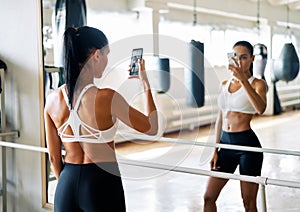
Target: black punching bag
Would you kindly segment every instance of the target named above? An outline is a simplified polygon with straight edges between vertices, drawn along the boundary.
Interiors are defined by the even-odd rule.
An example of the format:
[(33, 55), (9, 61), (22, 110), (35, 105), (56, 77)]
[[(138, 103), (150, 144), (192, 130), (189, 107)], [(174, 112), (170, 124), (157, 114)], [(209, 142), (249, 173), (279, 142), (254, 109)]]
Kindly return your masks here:
[(85, 0), (57, 0), (55, 5), (53, 26), (54, 49), (54, 66), (58, 67), (62, 67), (63, 65), (62, 50), (63, 52), (63, 35), (65, 30), (69, 27), (75, 27), (75, 28), (86, 25), (87, 24), (86, 19), (86, 5)]
[(170, 70), (169, 59), (167, 58), (163, 58), (157, 57), (156, 69), (157, 73), (156, 81), (157, 87), (156, 89), (158, 93), (163, 93), (167, 92), (170, 86)]
[(285, 43), (278, 59), (275, 60), (273, 66), (273, 74), (274, 78), (273, 81), (275, 82), (280, 80), (287, 81), (285, 82), (291, 81), (297, 77), (299, 70), (299, 59), (297, 53), (293, 44), (291, 43), (286, 43), (286, 45)]
[[(1, 59), (0, 61), (0, 69), (4, 69), (5, 72), (7, 70), (7, 66)], [(0, 75), (0, 92), (1, 94), (3, 89), (2, 88), (2, 80)]]
[(204, 104), (205, 97), (204, 82), (204, 44), (198, 41), (195, 41), (193, 39), (189, 45), (189, 62), (188, 67), (185, 71), (185, 77), (184, 82), (185, 80), (186, 94), (186, 104), (193, 107), (202, 107)]

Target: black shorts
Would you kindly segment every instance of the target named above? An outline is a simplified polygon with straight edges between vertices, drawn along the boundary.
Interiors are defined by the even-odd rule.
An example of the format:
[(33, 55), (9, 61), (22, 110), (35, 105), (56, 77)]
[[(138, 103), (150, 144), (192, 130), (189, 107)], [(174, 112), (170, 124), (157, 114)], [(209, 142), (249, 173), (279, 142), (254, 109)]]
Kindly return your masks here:
[(121, 212), (126, 211), (125, 204), (124, 192), (119, 170), (117, 162), (105, 162), (107, 163), (73, 164), (65, 163), (62, 171), (60, 175), (56, 189), (54, 201), (54, 212), (75, 212), (79, 211), (94, 212), (102, 211)]
[[(229, 173), (234, 173), (239, 164), (239, 171), (241, 175), (260, 176), (262, 167), (263, 159), (263, 153), (259, 152), (243, 151), (237, 150), (223, 149), (221, 148), (218, 152), (217, 166), (220, 167), (217, 171)], [(253, 131), (251, 129), (241, 132), (228, 132), (222, 131), (220, 141), (221, 144), (242, 145), (242, 146), (261, 147), (261, 145), (257, 137)]]

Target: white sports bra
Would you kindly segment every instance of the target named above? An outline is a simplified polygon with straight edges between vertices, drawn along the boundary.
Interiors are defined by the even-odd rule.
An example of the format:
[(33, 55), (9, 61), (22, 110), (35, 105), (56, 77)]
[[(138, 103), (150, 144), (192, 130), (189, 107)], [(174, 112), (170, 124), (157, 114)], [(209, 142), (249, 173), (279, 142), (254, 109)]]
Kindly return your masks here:
[[(233, 93), (229, 92), (229, 87), (232, 80), (233, 79), (229, 79), (226, 84), (221, 86), (221, 91), (218, 97), (218, 105), (224, 113), (229, 112), (227, 111), (232, 111), (250, 114), (255, 114), (257, 113), (255, 109), (250, 102), (246, 93), (245, 89), (242, 87)], [(256, 77), (251, 76), (248, 80), (250, 84), (252, 83), (255, 78)]]
[[(81, 99), (84, 94), (88, 89), (92, 87), (97, 87), (93, 84), (89, 84), (82, 90), (79, 96), (73, 109), (70, 109), (70, 114), (68, 120), (57, 129), (58, 133), (58, 134), (63, 142), (76, 142), (99, 143), (105, 143), (113, 141), (117, 128), (115, 123), (111, 128), (110, 128), (106, 130), (100, 130), (90, 126), (81, 120), (77, 112), (78, 109), (81, 101)], [(66, 93), (65, 87), (63, 87), (62, 90), (63, 95), (67, 105), (69, 104), (68, 97)], [(69, 126), (72, 130), (73, 134), (67, 134), (66, 131)], [(83, 129), (89, 133), (87, 134), (81, 134), (82, 129)]]

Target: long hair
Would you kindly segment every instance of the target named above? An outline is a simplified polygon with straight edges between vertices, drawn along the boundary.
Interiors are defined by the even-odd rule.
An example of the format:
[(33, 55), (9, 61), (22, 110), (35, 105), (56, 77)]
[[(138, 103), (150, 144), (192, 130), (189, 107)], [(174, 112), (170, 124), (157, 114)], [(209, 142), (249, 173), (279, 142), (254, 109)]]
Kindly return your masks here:
[[(250, 56), (253, 56), (253, 50), (254, 52), (253, 48), (254, 49), (252, 45), (253, 44), (251, 44), (247, 41), (239, 41), (235, 43), (233, 47), (233, 48), (237, 46), (242, 46), (247, 48), (249, 52)], [(251, 75), (253, 75), (253, 63), (251, 63), (250, 70)]]
[(98, 29), (86, 26), (84, 26), (76, 29), (71, 27), (67, 29), (64, 34), (64, 76), (66, 84), (68, 91), (69, 107), (72, 108), (73, 96), (74, 91), (76, 83), (80, 73), (81, 69), (90, 55), (93, 51), (98, 49), (102, 51), (102, 48), (108, 45), (108, 40), (104, 33)]

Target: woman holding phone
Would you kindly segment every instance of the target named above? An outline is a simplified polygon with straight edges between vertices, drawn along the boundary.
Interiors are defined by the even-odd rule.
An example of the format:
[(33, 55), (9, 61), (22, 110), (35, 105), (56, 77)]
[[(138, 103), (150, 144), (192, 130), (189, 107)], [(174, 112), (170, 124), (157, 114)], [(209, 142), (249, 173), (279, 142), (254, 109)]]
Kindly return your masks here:
[[(228, 66), (233, 76), (228, 80), (222, 83), (218, 100), (219, 109), (220, 107), (218, 118), (216, 122), (216, 142), (224, 144), (239, 145), (257, 147), (261, 147), (260, 142), (251, 128), (250, 122), (255, 114), (263, 114), (266, 107), (266, 95), (267, 87), (264, 80), (253, 77), (253, 62), (254, 58), (253, 51), (253, 47), (248, 41), (239, 41), (233, 47), (234, 52), (236, 53), (237, 59), (233, 57), (231, 59), (233, 63)], [(210, 165), (212, 170), (222, 172), (233, 173), (239, 164), (239, 171), (241, 175), (260, 176), (263, 160), (263, 153), (246, 151), (242, 151), (226, 149), (215, 149)], [(210, 212), (217, 211), (216, 202), (221, 191), (229, 179), (223, 179), (210, 176), (204, 198), (204, 212)], [(256, 201), (258, 189), (258, 184), (240, 181), (243, 202), (245, 211), (250, 212), (257, 211)]]
[[(86, 26), (78, 28), (68, 28), (64, 34), (64, 74), (66, 83), (47, 96), (44, 113), (47, 145), (50, 160), (53, 170), (58, 181), (54, 201), (54, 212), (95, 211), (126, 211), (124, 192), (116, 156), (114, 138), (119, 120), (138, 131), (150, 135), (158, 134), (158, 120), (156, 107), (151, 92), (145, 69), (145, 60), (139, 60), (139, 75), (135, 77), (140, 79), (144, 89), (147, 110), (145, 114), (130, 106), (122, 96), (116, 91), (108, 88), (100, 89), (93, 83), (95, 78), (101, 78), (108, 61), (109, 47), (107, 38), (103, 32), (91, 27)], [(64, 146), (66, 155), (62, 157), (62, 146)]]

